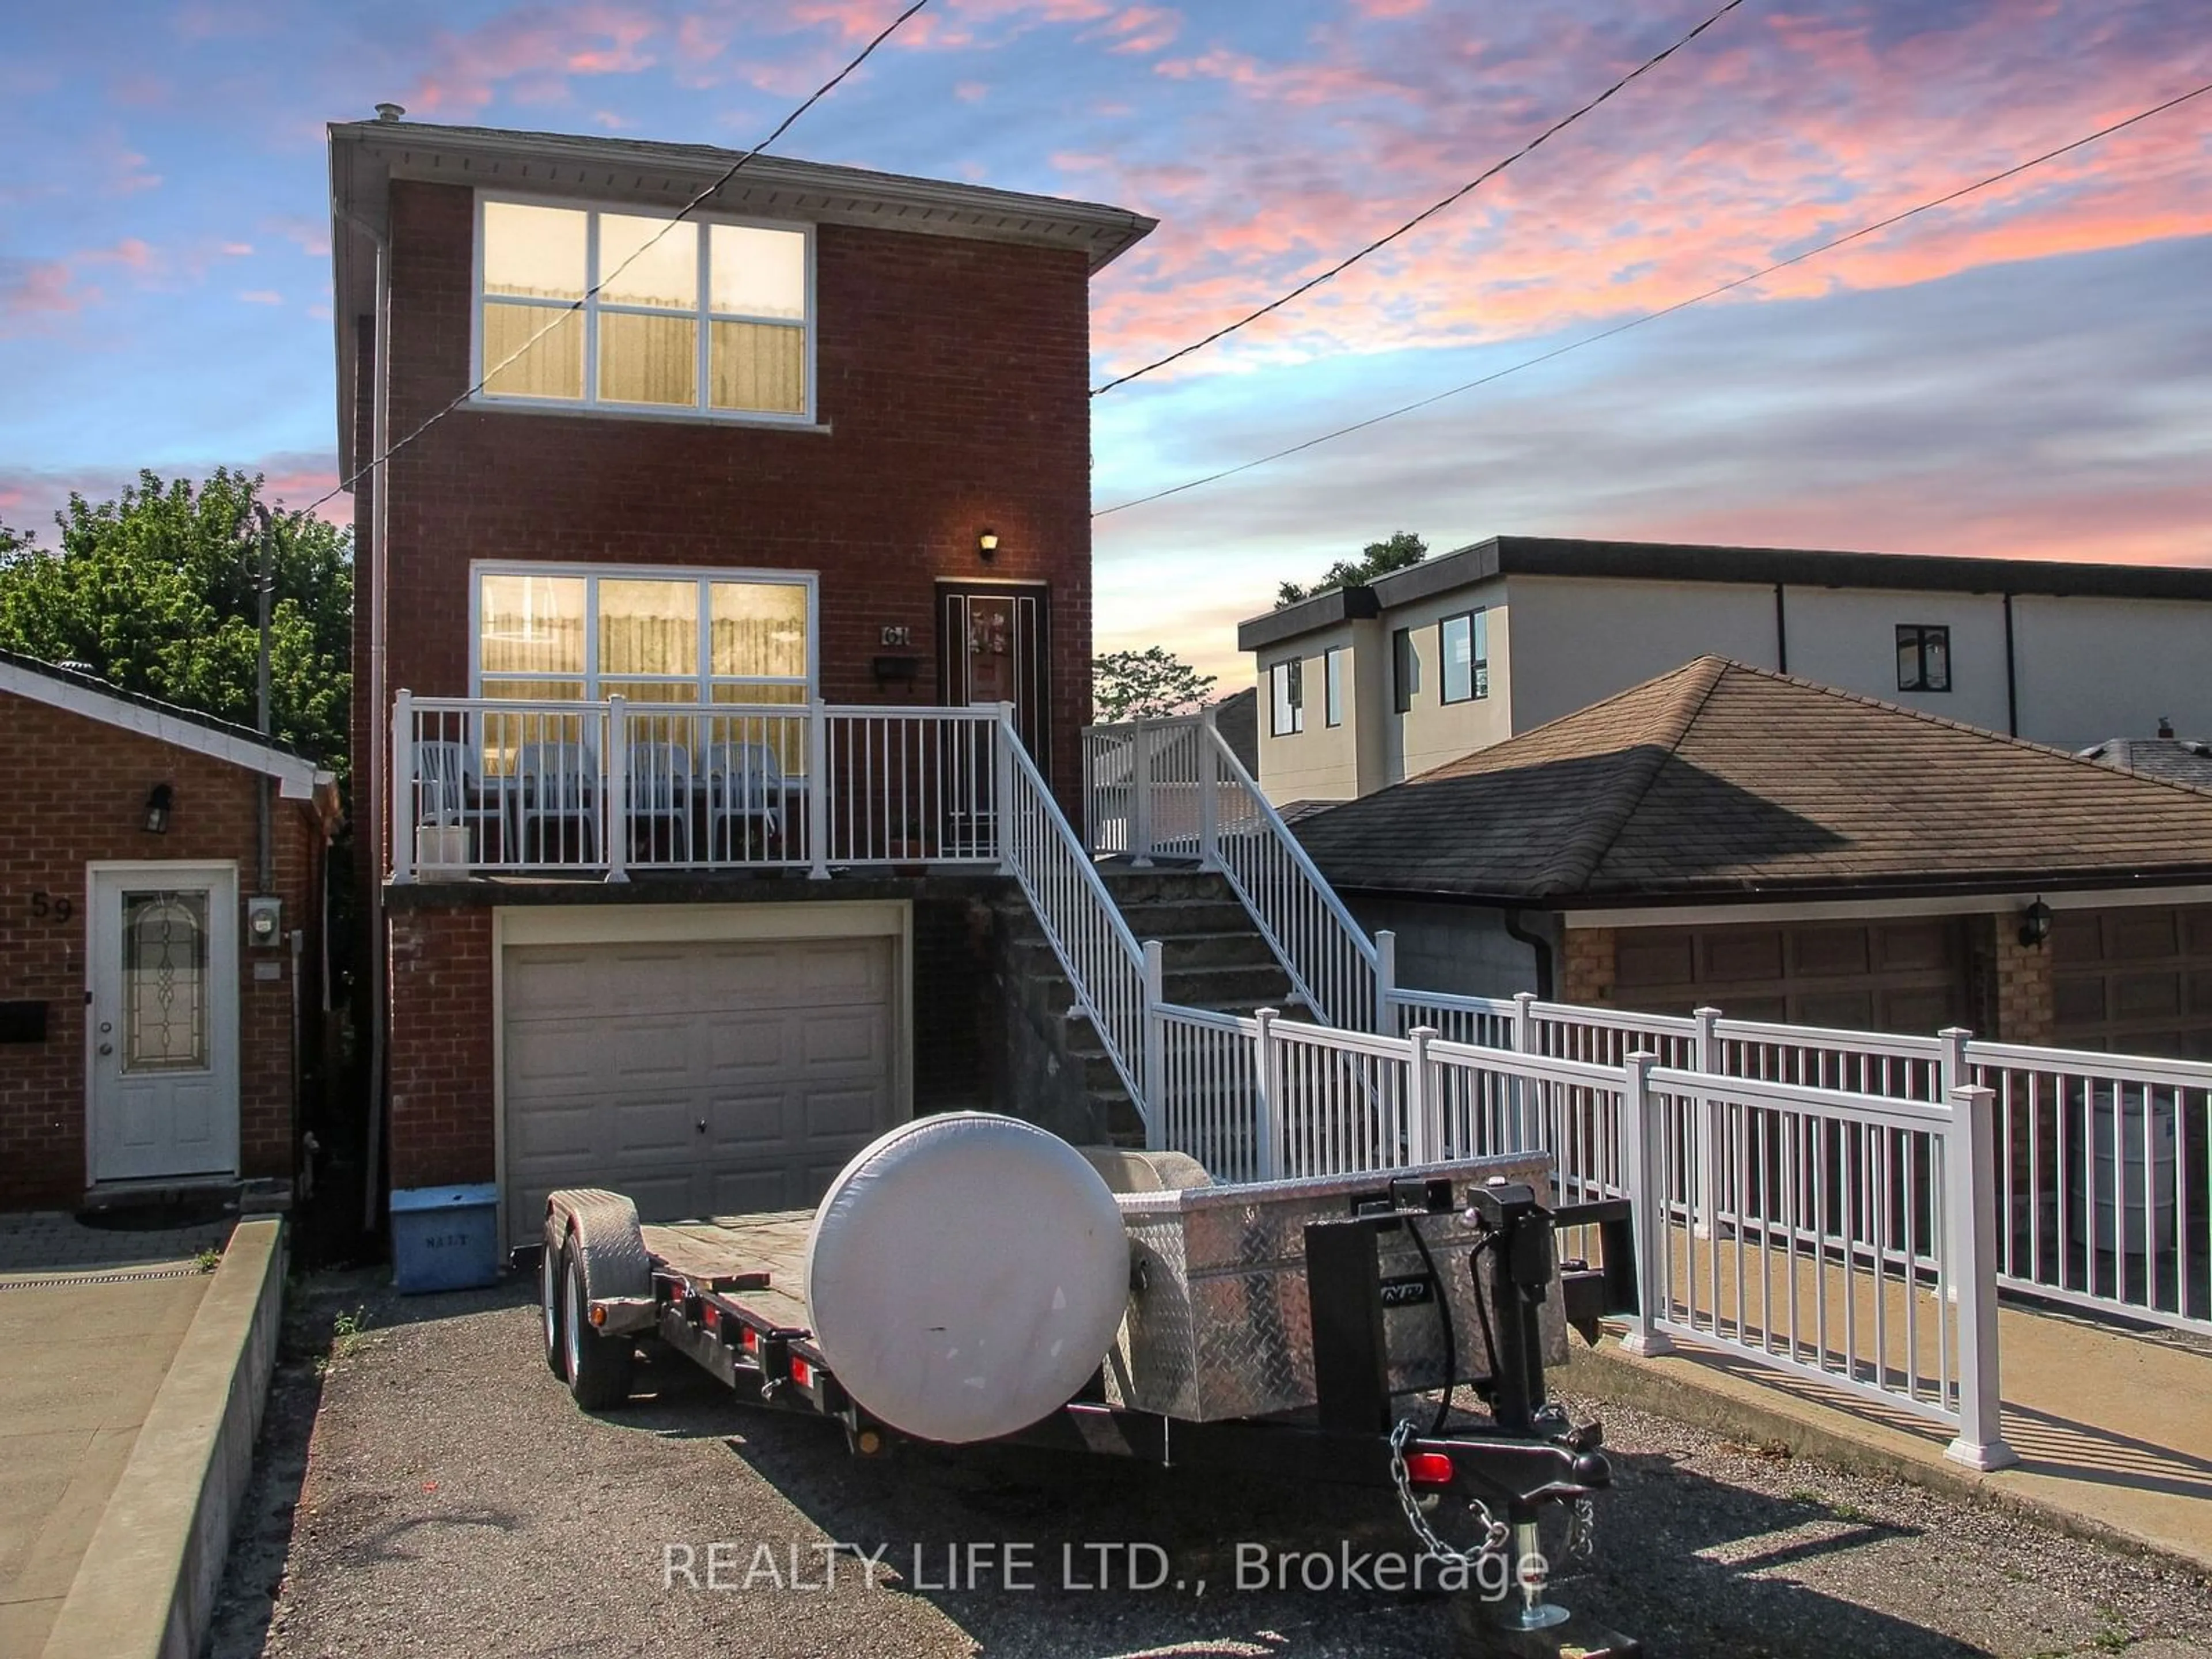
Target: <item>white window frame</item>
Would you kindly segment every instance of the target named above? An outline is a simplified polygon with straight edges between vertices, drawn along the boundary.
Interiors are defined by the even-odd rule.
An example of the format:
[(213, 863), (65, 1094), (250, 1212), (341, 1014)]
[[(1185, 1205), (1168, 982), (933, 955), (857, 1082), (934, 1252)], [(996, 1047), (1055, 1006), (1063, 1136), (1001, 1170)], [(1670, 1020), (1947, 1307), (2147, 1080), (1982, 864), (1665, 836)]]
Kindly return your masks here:
[[(697, 325), (696, 402), (691, 406), (608, 401), (598, 398), (599, 313), (602, 309), (623, 314), (678, 317), (678, 312), (586, 299), (580, 305), (584, 320), (583, 397), (574, 399), (493, 394), (482, 386), (492, 365), (483, 362), (485, 204), (493, 203), (580, 211), (586, 214), (585, 289), (588, 296), (598, 275), (599, 214), (675, 221), (675, 213), (647, 204), (612, 203), (591, 198), (478, 190), (472, 210), (471, 295), (470, 310), (471, 407), (807, 428), (817, 424), (816, 228), (811, 222), (757, 218), (695, 210), (684, 217), (703, 227), (698, 239), (698, 305), (691, 315)], [(804, 334), (805, 407), (799, 412), (713, 409), (708, 403), (711, 389), (711, 323), (720, 321), (793, 326), (793, 319), (714, 311), (709, 281), (710, 237), (702, 229), (713, 224), (795, 233), (803, 237), (804, 316), (795, 321)], [(552, 316), (579, 307), (577, 301), (492, 295), (495, 302), (541, 308)]]
[[(599, 634), (597, 583), (606, 579), (690, 581), (702, 585), (699, 667), (696, 676), (701, 704), (726, 708), (743, 705), (711, 703), (714, 686), (788, 686), (800, 684), (795, 677), (718, 676), (710, 673), (711, 651), (705, 629), (712, 623), (704, 585), (720, 581), (803, 586), (806, 595), (806, 670), (802, 702), (788, 706), (798, 709), (817, 701), (821, 675), (818, 575), (816, 572), (781, 569), (684, 566), (653, 566), (506, 560), (474, 560), (470, 564), (469, 611), (470, 696), (483, 699), (482, 633), (482, 581), (485, 575), (517, 575), (586, 580), (585, 666), (575, 674), (539, 671), (501, 671), (490, 676), (494, 680), (516, 682), (581, 681), (586, 702), (604, 701), (628, 683), (667, 684), (674, 676), (623, 676), (612, 682), (612, 693), (600, 684), (599, 671)], [(513, 698), (498, 701), (526, 703), (530, 699)]]
[[(1269, 666), (1269, 736), (1278, 738), (1303, 733), (1305, 729), (1302, 660), (1295, 657), (1276, 662)], [(1276, 690), (1279, 678), (1285, 688), (1285, 694), (1279, 702)], [(1287, 726), (1279, 723), (1285, 710), (1290, 720)]]

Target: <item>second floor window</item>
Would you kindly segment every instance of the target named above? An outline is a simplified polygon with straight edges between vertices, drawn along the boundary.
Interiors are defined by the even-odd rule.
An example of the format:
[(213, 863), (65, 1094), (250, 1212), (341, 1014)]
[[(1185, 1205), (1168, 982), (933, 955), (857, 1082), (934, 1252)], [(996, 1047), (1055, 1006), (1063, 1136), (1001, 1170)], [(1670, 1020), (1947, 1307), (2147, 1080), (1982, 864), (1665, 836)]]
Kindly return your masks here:
[(1343, 677), (1349, 653), (1347, 647), (1328, 648), (1324, 656), (1325, 725), (1329, 727), (1340, 726), (1344, 717), (1344, 693)]
[(1446, 704), (1486, 698), (1488, 693), (1486, 613), (1482, 609), (1443, 618), (1438, 625), (1442, 667), (1441, 701)]
[(787, 419), (806, 418), (811, 412), (810, 238), (805, 228), (710, 222), (483, 198), (480, 200), (477, 371), (486, 400)]
[(1901, 624), (1895, 628), (1899, 690), (1948, 691), (1951, 689), (1948, 626)]
[(1301, 660), (1294, 659), (1275, 664), (1269, 670), (1271, 718), (1270, 735), (1279, 737), (1301, 732), (1304, 730)]

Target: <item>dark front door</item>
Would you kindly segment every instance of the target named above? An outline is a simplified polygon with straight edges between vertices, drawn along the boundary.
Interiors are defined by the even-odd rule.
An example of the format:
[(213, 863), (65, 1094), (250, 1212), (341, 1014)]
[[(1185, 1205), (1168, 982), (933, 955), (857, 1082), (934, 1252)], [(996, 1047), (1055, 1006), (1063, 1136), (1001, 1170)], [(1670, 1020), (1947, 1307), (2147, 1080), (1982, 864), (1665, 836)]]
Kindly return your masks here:
[(939, 659), (940, 694), (948, 707), (1013, 702), (1017, 728), (1029, 752), (1048, 776), (1047, 588), (1042, 585), (1005, 584), (940, 587)]

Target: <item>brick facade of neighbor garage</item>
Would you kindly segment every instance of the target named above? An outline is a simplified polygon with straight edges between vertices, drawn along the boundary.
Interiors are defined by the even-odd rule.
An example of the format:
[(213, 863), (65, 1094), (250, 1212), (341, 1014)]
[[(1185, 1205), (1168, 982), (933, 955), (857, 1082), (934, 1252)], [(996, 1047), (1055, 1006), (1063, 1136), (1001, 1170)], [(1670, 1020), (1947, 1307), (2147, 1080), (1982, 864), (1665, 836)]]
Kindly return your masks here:
[[(254, 890), (258, 775), (237, 764), (28, 697), (0, 692), (0, 1000), (44, 1003), (47, 1026), (43, 1042), (0, 1044), (0, 1209), (74, 1207), (87, 1190), (88, 865), (101, 861), (232, 862), (238, 866), (240, 896)], [(293, 1170), (290, 951), (240, 950), (240, 1174), (284, 1177)], [(323, 828), (313, 802), (278, 799), (272, 812), (275, 890), (283, 902), (284, 929), (306, 928), (310, 972), (319, 961)], [(167, 782), (173, 801), (167, 833), (150, 835), (143, 827), (149, 790)], [(255, 979), (255, 961), (279, 961), (283, 978)], [(310, 1008), (320, 1006), (319, 985), (303, 986)]]

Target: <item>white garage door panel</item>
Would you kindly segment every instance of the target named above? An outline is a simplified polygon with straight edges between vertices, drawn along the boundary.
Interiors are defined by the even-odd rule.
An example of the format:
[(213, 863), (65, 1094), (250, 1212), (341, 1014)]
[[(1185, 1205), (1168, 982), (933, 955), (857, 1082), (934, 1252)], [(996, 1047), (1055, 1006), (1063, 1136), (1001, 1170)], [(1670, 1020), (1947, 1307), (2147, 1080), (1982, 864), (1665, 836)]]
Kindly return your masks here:
[(810, 1206), (851, 1155), (894, 1120), (893, 941), (874, 939), (510, 948), (504, 964), (506, 1139), (510, 1233), (519, 1240), (533, 1237), (547, 1192), (559, 1186), (602, 1185), (629, 1194), (647, 1220)]

